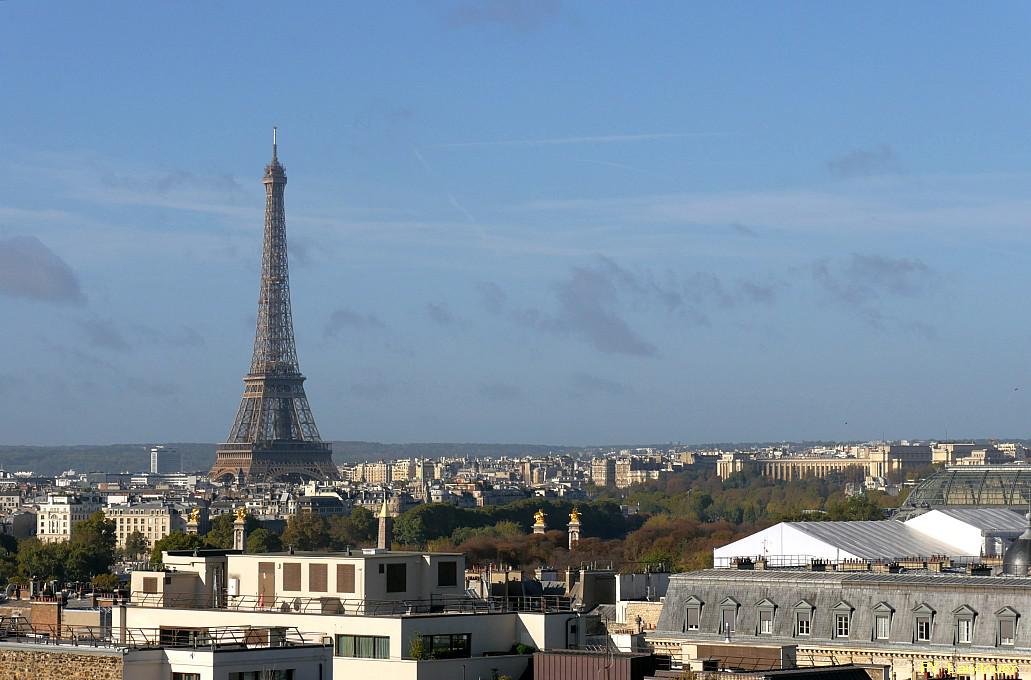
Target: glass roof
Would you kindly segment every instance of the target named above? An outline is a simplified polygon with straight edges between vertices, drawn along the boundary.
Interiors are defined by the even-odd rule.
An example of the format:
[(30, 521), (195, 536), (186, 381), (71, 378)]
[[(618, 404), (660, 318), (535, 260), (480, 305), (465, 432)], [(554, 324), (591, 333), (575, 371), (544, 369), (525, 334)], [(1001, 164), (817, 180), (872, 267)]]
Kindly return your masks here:
[(900, 509), (923, 508), (941, 506), (974, 506), (981, 507), (1004, 506), (1022, 506), (1026, 508), (1031, 497), (1031, 466), (1015, 465), (998, 465), (994, 466), (954, 466), (938, 472), (919, 483), (913, 490)]

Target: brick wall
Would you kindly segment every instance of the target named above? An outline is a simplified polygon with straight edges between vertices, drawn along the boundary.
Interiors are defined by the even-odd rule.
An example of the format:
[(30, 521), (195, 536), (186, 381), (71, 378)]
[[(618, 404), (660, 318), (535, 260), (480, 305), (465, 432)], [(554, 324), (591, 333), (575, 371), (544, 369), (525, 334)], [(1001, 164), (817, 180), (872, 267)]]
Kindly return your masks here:
[(123, 680), (123, 660), (121, 653), (111, 654), (85, 654), (28, 649), (0, 648), (0, 672), (5, 680)]

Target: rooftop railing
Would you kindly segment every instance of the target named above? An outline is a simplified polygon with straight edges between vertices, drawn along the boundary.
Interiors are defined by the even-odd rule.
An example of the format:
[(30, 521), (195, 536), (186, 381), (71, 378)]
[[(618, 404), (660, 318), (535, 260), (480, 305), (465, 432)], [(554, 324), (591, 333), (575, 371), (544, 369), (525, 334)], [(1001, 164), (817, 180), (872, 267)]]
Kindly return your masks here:
[(377, 600), (361, 598), (344, 598), (332, 596), (315, 597), (251, 595), (223, 596), (221, 606), (214, 606), (211, 597), (184, 594), (138, 593), (132, 594), (131, 605), (141, 607), (220, 610), (354, 616), (408, 616), (432, 614), (476, 614), (514, 612), (572, 612), (572, 598), (557, 596), (517, 596), (485, 598), (442, 596), (421, 599)]
[(271, 627), (249, 626), (225, 627), (186, 627), (128, 628), (114, 630), (110, 627), (55, 624), (31, 624), (23, 617), (7, 617), (0, 621), (0, 642), (57, 646), (146, 649), (151, 648), (186, 648), (204, 650), (232, 650), (319, 645), (329, 645), (329, 640), (321, 633), (305, 633), (294, 627)]

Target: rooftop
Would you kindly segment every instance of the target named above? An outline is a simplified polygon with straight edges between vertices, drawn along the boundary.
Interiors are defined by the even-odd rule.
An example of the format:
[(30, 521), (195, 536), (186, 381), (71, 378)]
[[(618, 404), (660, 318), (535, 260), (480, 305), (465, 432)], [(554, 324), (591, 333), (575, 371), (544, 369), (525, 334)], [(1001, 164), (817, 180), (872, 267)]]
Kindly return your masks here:
[(794, 581), (802, 583), (813, 583), (817, 582), (842, 585), (865, 583), (882, 583), (898, 587), (909, 585), (914, 586), (926, 585), (931, 586), (961, 586), (991, 588), (1007, 587), (1012, 588), (1031, 589), (1031, 577), (987, 576), (977, 576), (948, 573), (937, 574), (933, 573), (910, 574), (906, 573), (883, 573), (817, 572), (801, 570), (760, 570), (706, 569), (672, 575), (670, 580), (693, 580), (698, 579), (710, 582), (738, 581), (749, 578), (766, 581)]

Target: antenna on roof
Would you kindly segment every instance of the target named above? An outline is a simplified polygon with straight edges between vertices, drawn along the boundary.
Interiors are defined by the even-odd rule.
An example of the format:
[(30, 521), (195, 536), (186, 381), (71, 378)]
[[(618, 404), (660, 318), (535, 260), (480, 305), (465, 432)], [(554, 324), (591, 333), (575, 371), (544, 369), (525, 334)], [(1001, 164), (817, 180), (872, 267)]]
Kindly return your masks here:
[(273, 160), (277, 160), (277, 127), (273, 126)]

